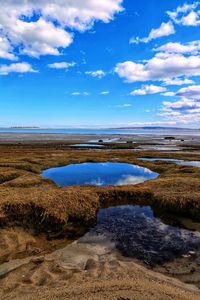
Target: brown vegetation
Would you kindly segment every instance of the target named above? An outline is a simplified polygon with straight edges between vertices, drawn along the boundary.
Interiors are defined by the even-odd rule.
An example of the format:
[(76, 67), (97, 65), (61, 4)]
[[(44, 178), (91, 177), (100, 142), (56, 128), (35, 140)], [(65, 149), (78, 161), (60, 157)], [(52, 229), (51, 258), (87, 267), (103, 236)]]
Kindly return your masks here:
[[(94, 222), (97, 210), (102, 207), (127, 203), (147, 204), (152, 205), (157, 209), (161, 209), (189, 217), (196, 220), (200, 220), (200, 169), (196, 168), (179, 166), (171, 163), (161, 162), (152, 162), (138, 161), (137, 157), (166, 157), (182, 159), (200, 160), (200, 155), (179, 153), (168, 153), (162, 154), (156, 151), (151, 151), (135, 152), (131, 150), (93, 151), (87, 150), (70, 149), (66, 144), (52, 143), (46, 144), (0, 145), (0, 223), (2, 225), (16, 224), (34, 230), (35, 233), (44, 232), (48, 235), (60, 234), (63, 232), (75, 232), (73, 226), (80, 224), (87, 226)], [(42, 170), (52, 167), (75, 163), (86, 162), (108, 161), (127, 162), (144, 166), (161, 174), (158, 178), (136, 186), (110, 187), (99, 188), (97, 187), (74, 187), (66, 188), (57, 186), (51, 181), (39, 176)]]
[[(125, 150), (110, 149), (118, 146), (107, 145), (107, 149), (98, 151), (87, 149), (82, 150), (70, 148), (67, 143), (46, 143), (17, 144), (0, 145), (0, 264), (5, 265), (0, 282), (0, 299), (81, 299), (86, 297), (90, 299), (149, 299), (199, 299), (199, 294), (180, 283), (147, 270), (131, 261), (117, 257), (113, 259), (113, 253), (106, 255), (104, 259), (100, 255), (100, 262), (89, 258), (84, 270), (67, 268), (62, 266), (62, 255), (57, 258), (48, 258), (48, 254), (63, 247), (86, 232), (89, 226), (95, 224), (96, 214), (99, 208), (112, 205), (129, 204), (153, 205), (155, 213), (171, 213), (181, 216), (189, 217), (194, 220), (200, 220), (200, 168), (185, 167), (161, 161), (154, 162), (138, 161), (137, 157), (164, 157), (193, 160), (200, 160), (200, 155), (193, 153), (168, 153), (162, 154), (157, 151), (150, 151), (136, 152), (131, 149)], [(57, 186), (50, 180), (41, 177), (40, 173), (45, 169), (68, 164), (86, 162), (98, 162), (100, 161), (126, 162), (144, 166), (161, 175), (157, 178), (135, 186), (107, 187), (81, 187), (77, 186), (65, 188)], [(10, 267), (14, 259), (20, 259), (21, 265), (8, 271), (6, 261)], [(186, 275), (182, 269), (185, 276), (192, 280), (196, 279), (194, 272), (190, 274), (190, 263)], [(130, 149), (136, 145), (130, 144)], [(173, 273), (175, 268), (171, 268)]]

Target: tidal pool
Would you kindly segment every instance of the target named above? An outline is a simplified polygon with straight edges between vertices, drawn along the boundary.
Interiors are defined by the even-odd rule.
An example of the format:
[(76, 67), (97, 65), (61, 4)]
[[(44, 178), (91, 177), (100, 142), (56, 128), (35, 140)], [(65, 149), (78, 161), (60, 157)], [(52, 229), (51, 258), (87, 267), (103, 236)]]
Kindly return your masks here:
[(75, 147), (96, 147), (100, 148), (104, 147), (104, 145), (92, 144), (74, 144), (70, 146)]
[(103, 139), (96, 139), (90, 140), (87, 142), (93, 143), (97, 143), (101, 141), (104, 143), (110, 143), (115, 142), (119, 140), (119, 138), (107, 138)]
[(105, 186), (112, 185), (116, 186), (127, 185), (132, 185), (136, 184), (141, 183), (147, 180), (154, 179), (160, 175), (146, 168), (126, 163), (119, 163), (107, 162), (105, 163), (85, 163), (68, 165), (63, 167), (53, 168), (44, 171), (41, 176), (52, 179), (55, 183), (61, 186), (86, 185)]
[(200, 167), (200, 161), (188, 161), (176, 159), (164, 158), (138, 158), (138, 160), (149, 161), (164, 161), (179, 164), (177, 165), (185, 166)]
[(181, 149), (174, 145), (175, 146), (168, 145), (170, 146), (166, 145), (143, 145), (145, 146), (141, 146), (137, 149), (147, 150), (151, 150), (164, 151), (177, 151), (181, 150)]
[(200, 249), (200, 232), (191, 231), (173, 226), (164, 224), (160, 219), (155, 217), (152, 208), (148, 206), (141, 207), (136, 205), (127, 205), (125, 206), (118, 206), (100, 210), (97, 216), (97, 225), (88, 232), (85, 236), (81, 238), (81, 242), (104, 243), (108, 245), (112, 245), (112, 249), (118, 250), (123, 256), (136, 258), (151, 266), (173, 260), (183, 255), (192, 253)]
[(101, 140), (101, 143), (111, 143), (122, 144), (126, 144), (127, 142), (128, 141), (123, 141), (119, 138), (105, 138), (107, 139), (90, 140), (87, 142), (94, 143), (100, 143)]

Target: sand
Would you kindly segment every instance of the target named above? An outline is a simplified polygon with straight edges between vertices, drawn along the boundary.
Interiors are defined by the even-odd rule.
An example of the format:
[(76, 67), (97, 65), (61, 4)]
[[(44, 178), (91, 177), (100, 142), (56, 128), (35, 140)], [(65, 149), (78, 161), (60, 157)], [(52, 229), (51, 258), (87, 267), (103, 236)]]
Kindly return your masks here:
[(32, 300), (39, 299), (118, 299), (120, 300), (125, 299), (156, 299), (174, 299), (179, 300), (200, 299), (200, 294), (195, 286), (184, 284), (177, 280), (165, 276), (147, 269), (130, 259), (125, 259), (118, 253), (103, 243), (98, 246), (92, 243), (83, 243), (79, 240), (69, 245), (52, 253), (37, 257), (29, 257), (19, 260), (12, 260), (8, 263), (1, 265), (0, 271), (1, 277), (4, 276), (0, 283), (1, 290), (0, 295), (0, 299), (28, 299)]

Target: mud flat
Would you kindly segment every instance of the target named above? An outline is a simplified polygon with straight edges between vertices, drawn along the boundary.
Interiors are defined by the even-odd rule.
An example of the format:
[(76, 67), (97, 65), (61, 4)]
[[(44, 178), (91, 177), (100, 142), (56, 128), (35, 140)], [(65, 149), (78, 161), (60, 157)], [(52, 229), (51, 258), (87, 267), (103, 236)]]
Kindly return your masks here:
[[(152, 207), (156, 215), (166, 223), (198, 231), (200, 219), (200, 168), (189, 166), (182, 166), (168, 161), (142, 161), (137, 159), (144, 157), (155, 158), (157, 157), (196, 161), (200, 160), (200, 149), (199, 142), (189, 142), (185, 143), (182, 151), (169, 151), (149, 150), (131, 151), (136, 147), (151, 143), (158, 144), (158, 136), (152, 138), (140, 137), (133, 143), (106, 143), (105, 150), (96, 151), (90, 148), (80, 149), (73, 149), (68, 145), (73, 140), (56, 140), (25, 142), (11, 139), (5, 143), (5, 139), (1, 140), (0, 149), (0, 235), (1, 239), (0, 252), (0, 299), (82, 299), (86, 297), (92, 299), (199, 299), (200, 295), (198, 288), (200, 280), (199, 257), (194, 251), (181, 257), (153, 267), (144, 265), (136, 258), (125, 258), (104, 239), (101, 244), (94, 241), (84, 242), (80, 239), (96, 224), (96, 219), (99, 209), (117, 205), (137, 204), (141, 206), (148, 205)], [(87, 162), (117, 162), (139, 165), (159, 174), (157, 178), (136, 185), (112, 186), (101, 187), (95, 186), (82, 186), (62, 187), (58, 186), (52, 181), (39, 176), (45, 169)], [(82, 143), (85, 137), (73, 142)], [(162, 136), (161, 144), (165, 145), (166, 141)], [(181, 140), (174, 143), (180, 148)], [(133, 136), (129, 137), (131, 142)]]
[(33, 133), (23, 132), (0, 132), (0, 143), (7, 142), (41, 142), (41, 143), (45, 141), (49, 142), (56, 141), (73, 141), (81, 143), (84, 141), (90, 143), (97, 143), (100, 141), (107, 143), (118, 143), (128, 141), (132, 141), (139, 142), (142, 144), (147, 142), (151, 144), (157, 143), (158, 144), (165, 145), (169, 144), (174, 145), (178, 143), (189, 144), (200, 144), (199, 139), (199, 135), (196, 134), (192, 135), (192, 132), (187, 134), (181, 135), (181, 131), (177, 136), (177, 134), (171, 137), (170, 137), (163, 131), (162, 133), (154, 135), (155, 134), (135, 134), (131, 133), (123, 132), (120, 134), (90, 134), (54, 133), (37, 133), (31, 132)]

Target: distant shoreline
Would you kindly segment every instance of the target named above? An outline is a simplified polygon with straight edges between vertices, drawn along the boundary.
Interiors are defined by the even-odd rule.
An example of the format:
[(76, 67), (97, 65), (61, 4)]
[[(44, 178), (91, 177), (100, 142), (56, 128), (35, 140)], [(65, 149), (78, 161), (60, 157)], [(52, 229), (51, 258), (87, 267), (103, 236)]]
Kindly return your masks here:
[(0, 130), (5, 130), (14, 129), (19, 130), (29, 130), (33, 129), (42, 130), (91, 130), (95, 131), (102, 130), (174, 130), (187, 131), (185, 130), (193, 131), (200, 130), (200, 128), (190, 128), (176, 127), (172, 127), (152, 126), (148, 126), (128, 127), (111, 127), (105, 128), (101, 127), (97, 128), (84, 127), (86, 128), (79, 127), (81, 128), (71, 127), (49, 127), (29, 126), (10, 126), (8, 127), (0, 126)]
[[(41, 129), (40, 127), (32, 126), (34, 127), (30, 126), (31, 127), (24, 126), (26, 127), (20, 126), (15, 126), (11, 127), (8, 127), (8, 129)], [(7, 127), (3, 128), (5, 127), (0, 128), (1, 129), (7, 129)]]
[(25, 138), (25, 139), (29, 136), (30, 139), (41, 138), (50, 139), (64, 138), (70, 139), (70, 136), (79, 137), (77, 136), (84, 138), (84, 136), (95, 136), (99, 138), (97, 139), (102, 139), (102, 136), (106, 136), (109, 138), (119, 136), (119, 137), (130, 136), (128, 137), (135, 136), (146, 136), (144, 135), (151, 136), (182, 136), (200, 136), (200, 129), (191, 129), (169, 128), (139, 128), (141, 127), (136, 128), (132, 128), (108, 129), (65, 129), (59, 128), (61, 129), (39, 128), (15, 128), (0, 128), (0, 139), (10, 139), (14, 138), (21, 139)]

